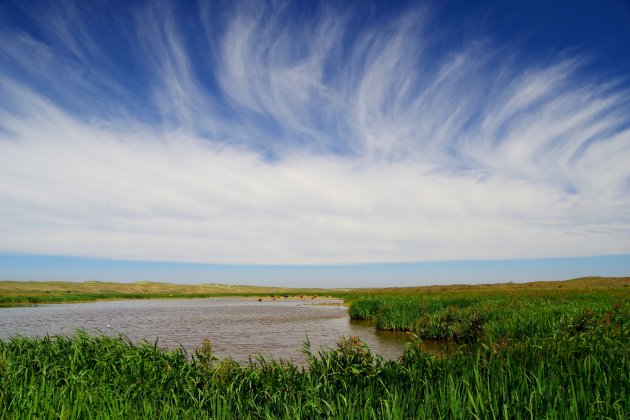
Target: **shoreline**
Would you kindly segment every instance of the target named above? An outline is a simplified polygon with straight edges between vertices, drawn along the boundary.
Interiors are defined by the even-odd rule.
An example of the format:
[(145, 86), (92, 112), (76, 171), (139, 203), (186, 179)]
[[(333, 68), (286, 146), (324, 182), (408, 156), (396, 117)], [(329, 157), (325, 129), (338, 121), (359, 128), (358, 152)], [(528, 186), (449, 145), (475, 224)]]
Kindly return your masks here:
[[(314, 305), (324, 305), (328, 301), (335, 300), (339, 301), (339, 305), (345, 305), (347, 304), (343, 298), (330, 295), (322, 296), (310, 295), (290, 296), (292, 295), (282, 296), (227, 294), (201, 295), (163, 295), (159, 296), (145, 295), (123, 296), (89, 299), (91, 298), (83, 299), (41, 300), (37, 297), (29, 296), (18, 296), (19, 299), (25, 298), (28, 301), (0, 302), (0, 308), (21, 307), (29, 307), (43, 305), (86, 303), (116, 301), (143, 300), (182, 300), (205, 299), (235, 298), (245, 300), (258, 300), (259, 302), (276, 301), (280, 302), (285, 301), (296, 301), (313, 302)], [(62, 295), (51, 295), (50, 298), (65, 297)]]

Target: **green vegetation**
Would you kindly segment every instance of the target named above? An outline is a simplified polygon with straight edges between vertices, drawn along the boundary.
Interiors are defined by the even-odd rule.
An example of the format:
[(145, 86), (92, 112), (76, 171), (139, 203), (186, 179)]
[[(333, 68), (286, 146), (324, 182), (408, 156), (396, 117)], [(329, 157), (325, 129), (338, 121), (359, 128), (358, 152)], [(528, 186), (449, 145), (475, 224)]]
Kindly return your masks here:
[[(450, 289), (427, 292), (391, 290), (377, 295), (371, 291), (346, 295), (351, 303), (350, 312), (353, 318), (371, 319), (381, 328), (413, 331), (417, 338), (398, 361), (385, 361), (354, 338), (340, 340), (337, 348), (312, 355), (305, 344), (309, 357), (306, 366), (254, 357), (248, 365), (216, 358), (208, 341), (192, 355), (181, 350), (165, 351), (148, 343), (134, 344), (123, 337), (90, 336), (80, 331), (74, 336), (37, 339), (18, 337), (0, 342), (0, 418), (135, 418), (562, 418), (600, 418), (627, 419), (630, 415), (630, 308), (629, 289), (618, 283), (616, 287), (571, 287)], [(422, 339), (452, 340), (459, 343), (451, 353), (432, 355), (423, 352)]]
[(234, 296), (246, 297), (253, 296), (287, 296), (320, 295), (327, 294), (321, 289), (299, 289), (253, 286), (212, 284), (186, 285), (153, 282), (119, 283), (91, 281), (85, 282), (36, 282), (0, 281), (0, 305), (44, 303), (83, 302), (102, 300), (133, 299), (161, 299), (200, 298)]
[(131, 299), (198, 298), (233, 296), (249, 297), (254, 296), (329, 296), (333, 296), (353, 300), (360, 296), (380, 295), (397, 296), (405, 296), (421, 294), (444, 294), (463, 293), (470, 294), (509, 293), (521, 294), (544, 290), (573, 290), (582, 292), (604, 290), (624, 290), (630, 293), (630, 278), (613, 278), (589, 277), (564, 281), (549, 282), (511, 283), (483, 285), (462, 285), (391, 288), (348, 289), (288, 288), (236, 285), (209, 284), (185, 285), (144, 281), (132, 283), (101, 282), (97, 281), (75, 282), (50, 281), (46, 282), (28, 281), (0, 281), (0, 305), (73, 302), (104, 300)]
[(378, 329), (410, 331), (422, 339), (445, 340), (470, 343), (482, 340), (520, 339), (530, 337), (549, 337), (564, 333), (578, 332), (611, 328), (624, 329), (624, 322), (630, 322), (628, 294), (617, 291), (594, 292), (588, 293), (549, 291), (539, 291), (525, 294), (485, 293), (426, 294), (411, 296), (391, 295), (356, 298), (348, 311), (353, 319), (375, 320)]
[(627, 396), (630, 389), (628, 339), (616, 333), (591, 331), (549, 339), (531, 338), (509, 343), (499, 342), (467, 349), (443, 358), (432, 357), (411, 346), (399, 362), (385, 362), (354, 339), (340, 342), (338, 348), (312, 356), (306, 369), (287, 363), (257, 359), (244, 367), (231, 360), (216, 361), (208, 344), (189, 359), (181, 351), (166, 352), (147, 344), (136, 346), (122, 338), (90, 337), (81, 333), (72, 338), (36, 339), (16, 338), (0, 344), (0, 418), (54, 417), (69, 418), (127, 418), (131, 417), (166, 418), (467, 418), (627, 418), (630, 408)]

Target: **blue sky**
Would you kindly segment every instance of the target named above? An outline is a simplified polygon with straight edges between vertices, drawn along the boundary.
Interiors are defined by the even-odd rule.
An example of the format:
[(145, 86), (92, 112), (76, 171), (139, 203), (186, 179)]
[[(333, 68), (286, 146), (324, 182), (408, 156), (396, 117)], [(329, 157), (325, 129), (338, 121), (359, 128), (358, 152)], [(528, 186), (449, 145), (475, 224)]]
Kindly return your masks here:
[(630, 3), (622, 1), (582, 2), (448, 2), (114, 1), (11, 1), (0, 3), (0, 278), (135, 280), (281, 284), (305, 286), (327, 283), (348, 286), (553, 279), (585, 275), (628, 275), (630, 266)]

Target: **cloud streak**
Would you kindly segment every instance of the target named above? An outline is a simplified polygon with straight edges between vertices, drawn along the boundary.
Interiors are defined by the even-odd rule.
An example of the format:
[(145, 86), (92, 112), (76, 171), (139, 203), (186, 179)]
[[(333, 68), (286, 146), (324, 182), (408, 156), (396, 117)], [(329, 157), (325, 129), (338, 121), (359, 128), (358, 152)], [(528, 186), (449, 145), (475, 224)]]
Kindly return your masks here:
[(0, 102), (0, 251), (122, 259), (247, 264), (321, 264), (582, 256), (630, 253), (630, 94), (626, 82), (584, 72), (590, 60), (584, 56), (563, 57), (546, 63), (526, 61), (493, 40), (474, 40), (443, 51), (436, 47), (439, 39), (427, 29), (435, 13), (429, 9), (411, 10), (362, 27), (346, 11), (325, 7), (299, 16), (284, 2), (265, 6), (242, 3), (226, 11), (200, 8), (197, 32), (185, 31), (181, 10), (165, 3), (128, 10), (139, 31), (121, 30), (128, 46), (126, 68), (89, 29), (91, 17), (78, 10), (64, 9), (40, 22), (40, 38), (10, 27), (1, 31)]

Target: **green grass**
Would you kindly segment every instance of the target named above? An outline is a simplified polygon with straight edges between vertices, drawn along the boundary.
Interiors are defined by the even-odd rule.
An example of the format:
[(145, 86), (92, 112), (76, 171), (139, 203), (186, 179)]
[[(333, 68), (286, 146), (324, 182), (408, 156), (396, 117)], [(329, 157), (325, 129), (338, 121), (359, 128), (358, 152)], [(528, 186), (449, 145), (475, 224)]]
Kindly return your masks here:
[(531, 338), (509, 342), (491, 342), (461, 349), (448, 357), (432, 357), (411, 345), (399, 362), (385, 361), (354, 338), (340, 341), (336, 349), (311, 355), (307, 367), (299, 367), (290, 363), (253, 359), (250, 364), (241, 365), (229, 359), (220, 361), (215, 358), (208, 343), (191, 356), (180, 351), (168, 352), (147, 343), (135, 345), (124, 338), (92, 337), (80, 332), (74, 337), (31, 339), (20, 337), (0, 342), (0, 418), (182, 418), (553, 418), (626, 418), (630, 412), (630, 365), (627, 333), (610, 329), (569, 334), (548, 338)]
[(592, 292), (558, 291), (551, 292), (547, 291), (517, 295), (503, 293), (485, 294), (469, 293), (444, 294), (390, 295), (359, 297), (352, 301), (349, 311), (351, 318), (374, 320), (378, 329), (414, 332), (419, 338), (473, 342), (479, 340), (498, 340), (504, 338), (518, 339), (528, 337), (543, 337), (569, 330), (597, 329), (610, 322), (619, 327), (630, 319), (630, 301), (628, 293), (616, 290)]
[[(349, 295), (351, 317), (373, 320), (379, 328), (413, 331), (417, 338), (398, 361), (385, 361), (355, 338), (339, 340), (337, 348), (312, 354), (306, 342), (305, 349), (309, 355), (306, 367), (258, 357), (243, 365), (229, 359), (219, 360), (212, 351), (211, 343), (206, 341), (191, 355), (182, 350), (166, 351), (151, 343), (134, 344), (124, 337), (91, 336), (79, 330), (74, 337), (49, 337), (38, 339), (19, 337), (0, 341), (0, 418), (329, 418), (386, 419), (445, 418), (483, 419), (594, 418), (626, 419), (630, 417), (630, 303), (626, 287), (608, 289), (528, 290), (451, 290), (429, 293), (392, 291)], [(446, 354), (431, 355), (422, 351), (422, 339), (447, 339), (460, 343)]]
[(221, 297), (230, 296), (243, 297), (300, 296), (326, 296), (330, 294), (322, 289), (301, 289), (255, 286), (210, 284), (186, 285), (152, 282), (120, 283), (91, 281), (85, 282), (59, 282), (55, 281), (43, 282), (0, 281), (0, 305), (43, 303), (84, 302), (100, 300), (141, 299), (164, 299)]

